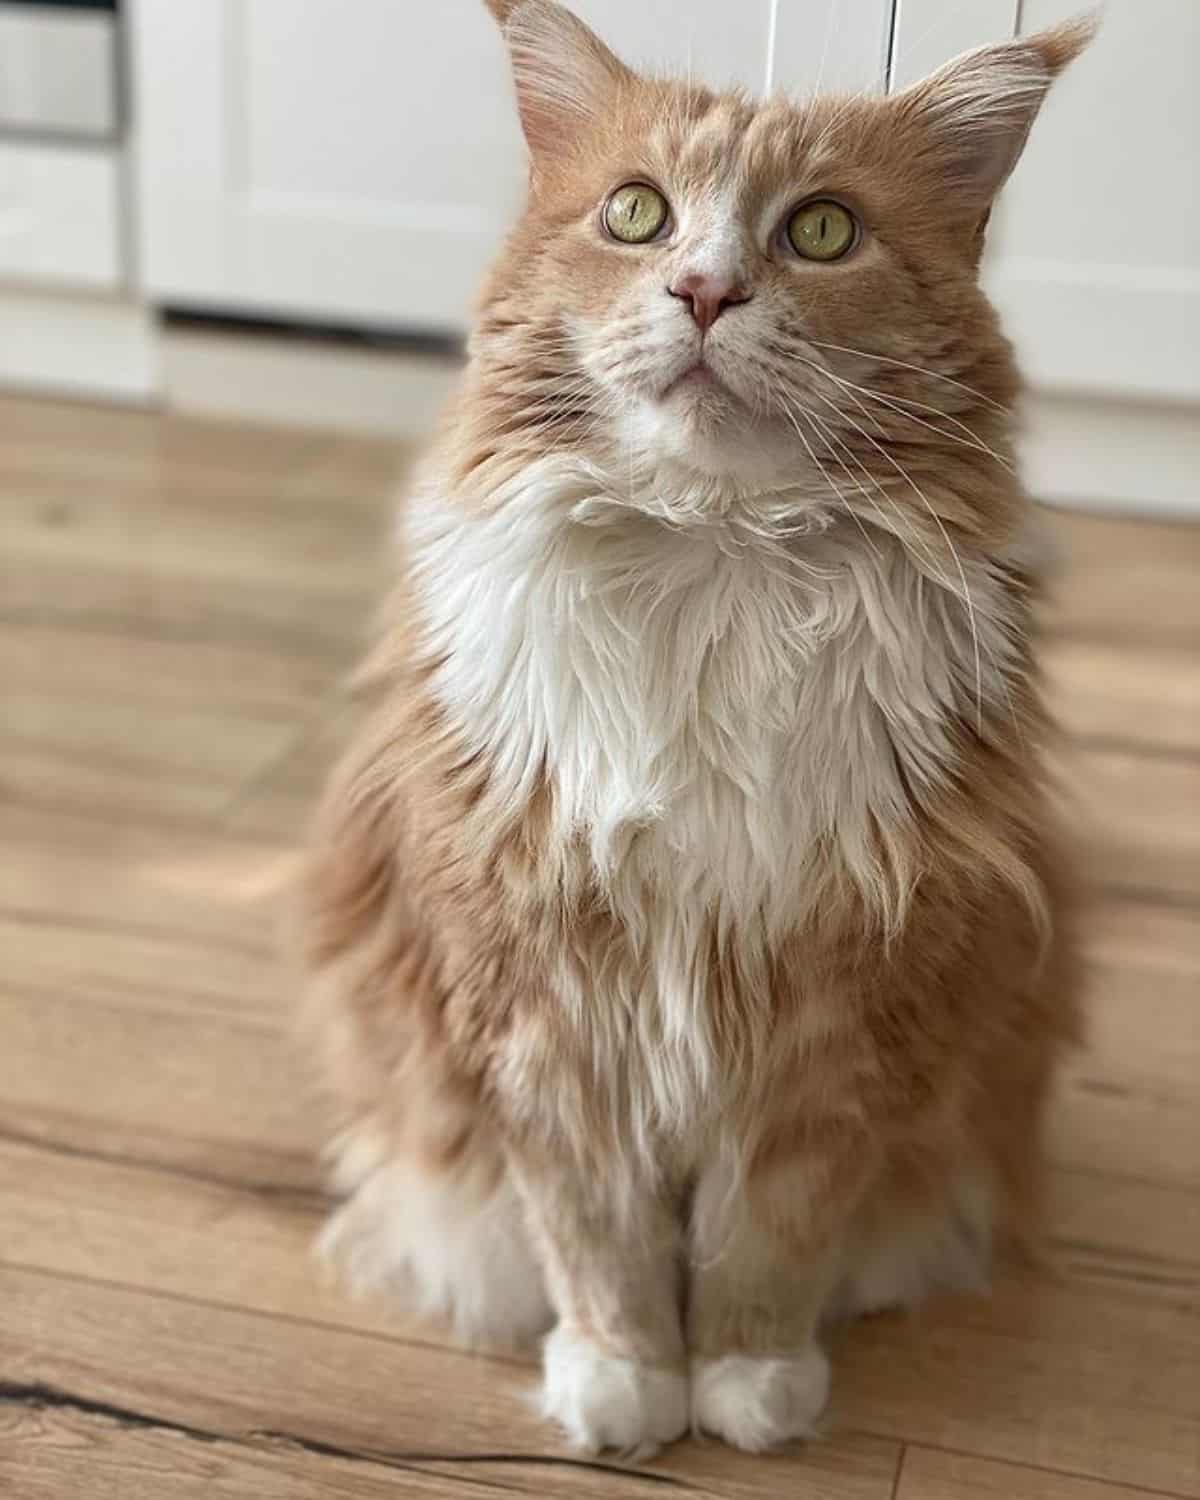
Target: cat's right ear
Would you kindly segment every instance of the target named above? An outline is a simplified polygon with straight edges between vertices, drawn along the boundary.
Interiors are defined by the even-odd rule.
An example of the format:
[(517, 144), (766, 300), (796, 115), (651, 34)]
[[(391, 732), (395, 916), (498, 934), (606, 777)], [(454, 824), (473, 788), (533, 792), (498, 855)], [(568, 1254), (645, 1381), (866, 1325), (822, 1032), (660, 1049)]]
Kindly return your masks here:
[(510, 49), (522, 127), (533, 155), (560, 151), (573, 137), (610, 114), (622, 85), (634, 76), (582, 21), (554, 0), (484, 0), (500, 23)]

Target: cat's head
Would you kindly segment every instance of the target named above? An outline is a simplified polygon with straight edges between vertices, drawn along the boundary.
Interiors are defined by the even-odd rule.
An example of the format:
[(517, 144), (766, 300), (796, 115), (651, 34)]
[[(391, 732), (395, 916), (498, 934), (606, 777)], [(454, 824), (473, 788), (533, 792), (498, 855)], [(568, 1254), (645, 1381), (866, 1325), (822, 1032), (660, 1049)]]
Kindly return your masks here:
[(1015, 385), (1008, 350), (977, 282), (983, 235), (994, 198), (1014, 166), (1048, 87), (1090, 35), (1084, 22), (968, 54), (898, 95), (765, 101), (635, 74), (566, 8), (550, 0), (486, 0), (505, 28), (532, 168), (528, 206), (488, 285), (476, 347), (488, 362), (493, 404), (508, 429), (525, 427), (549, 444), (621, 451), (632, 462), (670, 460), (771, 485), (792, 467), (816, 461), (850, 479), (883, 463), (872, 447), (933, 440), (921, 422), (964, 443), (965, 416), (1011, 404)]

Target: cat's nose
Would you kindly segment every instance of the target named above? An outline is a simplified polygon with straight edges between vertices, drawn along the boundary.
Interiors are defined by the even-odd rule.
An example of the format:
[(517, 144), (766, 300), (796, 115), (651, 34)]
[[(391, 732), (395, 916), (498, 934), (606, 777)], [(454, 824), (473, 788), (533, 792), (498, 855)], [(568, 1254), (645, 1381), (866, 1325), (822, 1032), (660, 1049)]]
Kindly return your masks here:
[(692, 316), (703, 333), (709, 329), (728, 307), (750, 301), (751, 295), (733, 276), (715, 274), (693, 273), (681, 276), (666, 288), (671, 296), (688, 301)]

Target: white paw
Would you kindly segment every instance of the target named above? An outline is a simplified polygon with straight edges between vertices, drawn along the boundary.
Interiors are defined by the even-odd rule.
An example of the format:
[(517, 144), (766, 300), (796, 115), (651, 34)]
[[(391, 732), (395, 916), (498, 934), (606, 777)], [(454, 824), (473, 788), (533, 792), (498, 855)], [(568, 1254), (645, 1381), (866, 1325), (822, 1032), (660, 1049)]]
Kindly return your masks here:
[(792, 1439), (813, 1436), (829, 1395), (830, 1371), (827, 1357), (814, 1345), (801, 1354), (787, 1359), (733, 1355), (697, 1364), (693, 1370), (693, 1424), (696, 1430), (714, 1435), (743, 1450), (760, 1452)]
[(611, 1448), (645, 1457), (684, 1434), (688, 1425), (688, 1385), (686, 1375), (606, 1355), (590, 1342), (575, 1336), (560, 1326), (545, 1340), (542, 1414), (558, 1422), (574, 1445), (591, 1453)]

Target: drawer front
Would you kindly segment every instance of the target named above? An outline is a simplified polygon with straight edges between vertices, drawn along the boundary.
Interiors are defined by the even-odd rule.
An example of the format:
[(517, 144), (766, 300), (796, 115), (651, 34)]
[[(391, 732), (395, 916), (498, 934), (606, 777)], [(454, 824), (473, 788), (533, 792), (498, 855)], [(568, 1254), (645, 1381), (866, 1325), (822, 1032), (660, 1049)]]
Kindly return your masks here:
[(0, 143), (0, 277), (32, 279), (48, 283), (112, 290), (121, 286), (120, 169), (116, 148), (87, 148), (9, 141)]
[(0, 129), (112, 140), (119, 128), (116, 58), (116, 20), (114, 12), (88, 8), (72, 9), (48, 5), (0, 5)]

